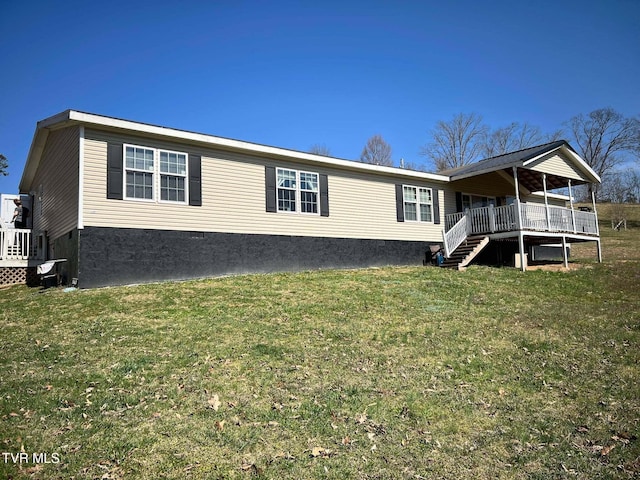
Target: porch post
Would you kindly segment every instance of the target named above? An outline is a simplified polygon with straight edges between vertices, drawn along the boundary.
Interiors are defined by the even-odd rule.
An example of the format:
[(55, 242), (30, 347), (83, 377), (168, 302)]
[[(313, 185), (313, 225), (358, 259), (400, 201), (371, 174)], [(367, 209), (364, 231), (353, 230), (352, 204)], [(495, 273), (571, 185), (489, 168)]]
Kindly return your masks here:
[(526, 271), (525, 259), (524, 244), (524, 236), (522, 230), (522, 221), (520, 203), (518, 174), (516, 166), (512, 166), (515, 183), (515, 189), (516, 197), (515, 202), (518, 228), (519, 250), (521, 270), (524, 272)]
[(591, 192), (592, 200), (592, 204), (595, 217), (595, 222), (597, 238), (596, 243), (597, 241), (597, 252), (598, 262), (602, 264), (602, 258), (601, 243), (599, 234), (599, 230), (598, 217), (596, 208), (595, 193), (593, 188)]
[(567, 246), (566, 237), (564, 234), (562, 237), (562, 243), (563, 257), (564, 267), (567, 268), (568, 268)]
[(568, 179), (568, 185), (570, 201), (571, 211), (571, 215), (573, 227), (574, 234), (577, 233), (577, 229), (575, 219), (575, 213), (574, 208), (572, 191), (571, 184), (571, 179)]
[(543, 186), (544, 192), (545, 206), (546, 214), (547, 226), (547, 230), (551, 232), (551, 223), (549, 206), (548, 202), (547, 189), (546, 177), (546, 173), (542, 173), (543, 181)]
[(522, 230), (522, 222), (520, 205), (519, 186), (519, 182), (518, 177), (517, 168), (515, 165), (513, 168), (513, 172), (515, 183), (515, 191), (516, 197), (515, 201), (516, 209), (516, 215), (518, 230)]
[(592, 188), (591, 197), (592, 195), (592, 203), (593, 209), (595, 216), (595, 221), (596, 233), (599, 238), (599, 228), (597, 211), (596, 206), (595, 193)]

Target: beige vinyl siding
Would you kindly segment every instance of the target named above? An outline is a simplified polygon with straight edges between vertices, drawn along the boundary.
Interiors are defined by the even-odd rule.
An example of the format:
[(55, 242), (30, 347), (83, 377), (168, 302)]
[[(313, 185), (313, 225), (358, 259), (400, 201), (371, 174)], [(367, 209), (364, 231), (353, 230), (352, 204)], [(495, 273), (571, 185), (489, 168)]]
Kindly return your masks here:
[(444, 197), (444, 203), (441, 203), (441, 218), (443, 224), (444, 222), (444, 216), (447, 215), (457, 213), (456, 194), (457, 190), (453, 187), (449, 185), (446, 185), (441, 193)]
[(40, 163), (29, 190), (35, 197), (33, 208), (33, 228), (37, 231), (47, 231), (49, 238), (53, 240), (67, 233), (78, 226), (79, 170), (79, 127), (70, 127), (65, 129), (55, 130), (49, 133)]
[(574, 164), (566, 159), (563, 155), (554, 154), (552, 155), (541, 159), (528, 166), (529, 169), (576, 180), (584, 180), (588, 182), (589, 180), (585, 175), (576, 168)]
[[(84, 226), (137, 228), (234, 233), (244, 233), (327, 237), (430, 241), (441, 239), (442, 224), (415, 222), (397, 222), (395, 188), (396, 183), (439, 188), (442, 221), (444, 196), (441, 185), (418, 181), (290, 162), (286, 160), (265, 158), (149, 139), (114, 135), (106, 132), (87, 130), (85, 134), (84, 197)], [(131, 200), (110, 200), (106, 199), (107, 141), (126, 143), (155, 148), (163, 148), (201, 155), (201, 179), (203, 206), (194, 206)], [(265, 205), (265, 165), (328, 175), (329, 203), (330, 217), (297, 213), (267, 213)]]

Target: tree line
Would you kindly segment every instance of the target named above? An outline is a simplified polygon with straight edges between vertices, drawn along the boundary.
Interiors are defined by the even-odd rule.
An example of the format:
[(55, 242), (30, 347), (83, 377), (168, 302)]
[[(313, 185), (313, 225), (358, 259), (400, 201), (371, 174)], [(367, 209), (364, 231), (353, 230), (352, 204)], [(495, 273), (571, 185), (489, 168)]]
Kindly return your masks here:
[[(640, 117), (626, 117), (609, 107), (595, 110), (587, 114), (576, 115), (563, 124), (563, 128), (550, 132), (543, 132), (539, 127), (526, 123), (514, 122), (506, 126), (493, 129), (485, 123), (481, 115), (474, 113), (458, 113), (449, 120), (438, 121), (433, 129), (428, 132), (428, 141), (420, 150), (419, 154), (426, 159), (426, 166), (400, 160), (398, 167), (424, 171), (446, 172), (483, 159), (489, 158), (566, 138), (578, 153), (602, 180), (602, 185), (593, 187), (595, 195), (602, 201), (623, 202), (640, 202), (640, 176), (635, 168), (620, 169), (635, 160), (636, 169), (640, 164)], [(360, 161), (377, 165), (394, 166), (391, 147), (380, 134), (370, 137), (362, 150)], [(314, 145), (309, 152), (330, 156), (330, 149), (325, 145)], [(591, 192), (588, 188), (583, 194), (590, 198)]]

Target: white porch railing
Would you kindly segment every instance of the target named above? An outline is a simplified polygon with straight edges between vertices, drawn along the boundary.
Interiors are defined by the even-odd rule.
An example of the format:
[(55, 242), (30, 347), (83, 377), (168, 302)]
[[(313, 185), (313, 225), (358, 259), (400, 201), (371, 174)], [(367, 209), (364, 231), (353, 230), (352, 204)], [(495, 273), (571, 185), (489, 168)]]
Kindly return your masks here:
[[(487, 234), (514, 231), (518, 231), (518, 214), (516, 204), (497, 207), (491, 206), (469, 209), (462, 213), (449, 214), (445, 218), (445, 231), (443, 235), (445, 255), (449, 256), (469, 235)], [(572, 210), (567, 208), (530, 203), (520, 203), (521, 230), (566, 233), (599, 236), (596, 213)]]
[(468, 217), (463, 214), (461, 218), (448, 230), (443, 233), (443, 242), (445, 253), (445, 257), (448, 257), (464, 242), (468, 235), (469, 225)]
[(13, 229), (2, 228), (0, 231), (0, 260), (4, 263), (15, 261), (40, 260), (44, 260), (44, 252), (38, 246), (37, 242), (34, 242), (34, 238), (33, 231), (29, 229)]

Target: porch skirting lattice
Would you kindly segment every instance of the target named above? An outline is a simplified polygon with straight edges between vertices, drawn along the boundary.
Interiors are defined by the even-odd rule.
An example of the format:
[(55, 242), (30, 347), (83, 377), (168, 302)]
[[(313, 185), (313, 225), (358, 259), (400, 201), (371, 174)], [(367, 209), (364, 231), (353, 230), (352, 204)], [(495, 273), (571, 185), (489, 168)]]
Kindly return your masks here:
[(19, 284), (36, 285), (38, 282), (38, 277), (36, 271), (36, 266), (32, 267), (0, 267), (0, 285), (10, 285)]

